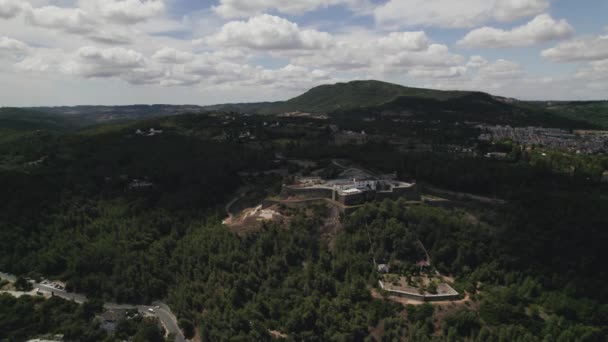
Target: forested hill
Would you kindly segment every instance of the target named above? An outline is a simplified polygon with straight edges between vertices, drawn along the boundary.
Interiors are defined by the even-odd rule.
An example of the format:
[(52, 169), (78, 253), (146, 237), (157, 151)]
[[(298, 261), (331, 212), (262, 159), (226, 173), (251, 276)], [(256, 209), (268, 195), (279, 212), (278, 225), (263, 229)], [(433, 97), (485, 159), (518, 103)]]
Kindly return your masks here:
[[(148, 119), (155, 117), (178, 115), (186, 113), (225, 112), (272, 115), (295, 112), (327, 114), (333, 116), (360, 118), (376, 115), (393, 115), (409, 117), (424, 121), (443, 120), (456, 122), (469, 121), (490, 124), (500, 124), (516, 126), (526, 125), (569, 128), (599, 128), (608, 127), (608, 102), (527, 102), (503, 98), (480, 92), (454, 91), (446, 91), (408, 87), (379, 81), (368, 80), (317, 86), (298, 96), (286, 101), (272, 102), (221, 104), (211, 106), (179, 105), (82, 106), (68, 107), (43, 107), (16, 109), (6, 108), (0, 109), (0, 127), (47, 128), (82, 126), (105, 122)], [(33, 123), (42, 127), (33, 127)]]
[(315, 87), (301, 95), (283, 102), (240, 104), (228, 104), (209, 107), (222, 110), (231, 109), (254, 112), (262, 114), (271, 114), (297, 111), (315, 113), (328, 113), (336, 110), (362, 108), (381, 105), (392, 101), (400, 97), (429, 98), (442, 100), (460, 97), (471, 93), (470, 92), (452, 91), (444, 91), (409, 87), (373, 80), (355, 81), (330, 85), (323, 85)]
[(287, 111), (320, 112), (326, 113), (334, 110), (367, 107), (381, 105), (392, 101), (400, 97), (428, 98), (440, 100), (456, 98), (469, 94), (469, 92), (449, 91), (443, 91), (427, 89), (406, 87), (394, 84), (378, 81), (352, 81), (352, 82), (318, 86), (299, 96), (291, 99), (283, 103), (275, 104), (273, 110)]
[(77, 122), (82, 125), (87, 124), (93, 124), (124, 120), (131, 120), (148, 119), (154, 117), (177, 115), (187, 113), (196, 113), (204, 111), (203, 107), (194, 105), (173, 105), (155, 104), (153, 105), (137, 105), (115, 106), (70, 106), (48, 107), (36, 107), (26, 108), (30, 110), (45, 113), (65, 118)]
[(582, 120), (606, 129), (608, 126), (608, 101), (587, 101), (565, 102), (559, 102), (551, 101), (549, 102), (532, 102), (532, 104), (540, 107), (555, 115), (571, 119)]
[(568, 116), (558, 115), (543, 108), (516, 101), (510, 101), (484, 93), (472, 92), (461, 96), (442, 99), (427, 97), (415, 97), (403, 96), (382, 105), (353, 109), (345, 109), (332, 112), (333, 117), (350, 118), (354, 120), (373, 117), (385, 117), (389, 116), (413, 118), (417, 120), (430, 121), (444, 121), (457, 123), (472, 122), (517, 126), (534, 126), (568, 128), (595, 128), (600, 127), (594, 122), (580, 120), (575, 116)]
[(61, 131), (66, 130), (76, 126), (76, 121), (65, 117), (37, 111), (33, 110), (18, 108), (0, 108), (0, 129), (20, 131), (36, 130), (45, 129), (43, 130)]

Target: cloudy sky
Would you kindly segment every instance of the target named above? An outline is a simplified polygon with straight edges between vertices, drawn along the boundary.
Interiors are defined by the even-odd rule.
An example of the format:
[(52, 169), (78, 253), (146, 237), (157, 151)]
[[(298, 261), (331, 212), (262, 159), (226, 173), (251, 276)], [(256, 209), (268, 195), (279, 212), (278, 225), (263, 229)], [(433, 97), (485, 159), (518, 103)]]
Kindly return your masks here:
[(161, 103), (178, 104), (207, 104), (286, 99), (316, 85), (359, 79), (376, 79), (412, 86), (442, 89), (470, 89), (523, 99), (608, 99), (608, 0), (230, 0), (0, 0), (0, 106)]

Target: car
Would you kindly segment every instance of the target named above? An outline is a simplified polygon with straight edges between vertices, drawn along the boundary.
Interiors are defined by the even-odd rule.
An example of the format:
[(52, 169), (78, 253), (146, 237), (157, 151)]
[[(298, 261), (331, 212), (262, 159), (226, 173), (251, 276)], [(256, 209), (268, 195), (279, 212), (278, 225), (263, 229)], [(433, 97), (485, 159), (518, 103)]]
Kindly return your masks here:
[(155, 312), (153, 308), (148, 308), (148, 311), (152, 313), (154, 313)]

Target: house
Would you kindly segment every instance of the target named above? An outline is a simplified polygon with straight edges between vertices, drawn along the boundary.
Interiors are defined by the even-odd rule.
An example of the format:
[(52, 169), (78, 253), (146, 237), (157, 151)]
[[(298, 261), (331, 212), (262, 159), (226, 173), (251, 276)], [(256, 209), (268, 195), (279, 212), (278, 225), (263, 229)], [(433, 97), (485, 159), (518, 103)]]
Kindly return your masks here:
[(416, 266), (419, 267), (420, 271), (429, 267), (430, 267), (430, 262), (427, 260), (423, 260), (416, 263)]
[(100, 327), (108, 333), (114, 333), (119, 322), (127, 318), (126, 310), (111, 309), (104, 312), (99, 316), (101, 322)]
[(488, 153), (484, 156), (487, 158), (497, 160), (502, 160), (506, 159), (508, 155), (507, 153), (497, 152), (490, 152), (492, 153)]
[(377, 267), (377, 271), (380, 273), (390, 273), (390, 268), (388, 264), (378, 264)]
[(336, 145), (362, 145), (368, 143), (368, 138), (367, 134), (363, 131), (359, 133), (351, 131), (340, 132), (335, 134), (334, 139)]
[(153, 183), (148, 181), (136, 179), (134, 179), (129, 185), (129, 189), (136, 190), (147, 189), (153, 187), (154, 185)]
[(162, 130), (155, 130), (154, 128), (150, 128), (148, 133), (147, 136), (152, 136), (160, 134), (164, 133), (163, 132)]

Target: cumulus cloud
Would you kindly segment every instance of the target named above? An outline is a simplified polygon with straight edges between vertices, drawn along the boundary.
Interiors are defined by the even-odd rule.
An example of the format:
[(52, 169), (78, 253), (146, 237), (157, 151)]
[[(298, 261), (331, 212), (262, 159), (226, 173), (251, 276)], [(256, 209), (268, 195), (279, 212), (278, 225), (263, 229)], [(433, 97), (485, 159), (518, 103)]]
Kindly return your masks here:
[(477, 75), (480, 79), (493, 80), (497, 80), (514, 79), (522, 77), (524, 74), (521, 66), (517, 63), (502, 59), (500, 59), (495, 62), (480, 68)]
[(91, 32), (88, 36), (88, 38), (98, 43), (110, 45), (126, 45), (132, 43), (132, 39), (125, 35), (121, 33), (110, 31), (106, 31), (100, 30), (95, 32)]
[(467, 64), (467, 67), (470, 68), (480, 68), (485, 66), (488, 65), (488, 61), (484, 58), (482, 56), (476, 55), (475, 56), (471, 56)]
[(603, 36), (579, 38), (559, 44), (555, 47), (548, 49), (542, 51), (541, 55), (555, 62), (565, 62), (590, 61), (608, 59), (608, 35)]
[(80, 7), (85, 9), (91, 13), (98, 13), (104, 18), (109, 21), (121, 24), (134, 24), (145, 21), (162, 13), (165, 9), (165, 5), (164, 0), (79, 0)]
[(312, 70), (308, 68), (290, 64), (282, 68), (270, 70), (261, 70), (257, 72), (252, 80), (255, 84), (262, 85), (270, 85), (272, 86), (286, 89), (299, 90), (305, 89), (323, 83), (330, 82), (332, 79), (327, 72), (317, 69)]
[(467, 68), (463, 66), (453, 66), (455, 67), (437, 68), (427, 67), (411, 69), (406, 73), (411, 77), (424, 79), (447, 78), (452, 78), (461, 77), (465, 75), (467, 71)]
[(115, 48), (102, 49), (91, 46), (79, 48), (73, 60), (67, 63), (64, 68), (68, 73), (81, 76), (88, 78), (103, 77), (110, 77), (119, 76), (134, 69), (145, 67), (145, 60), (141, 53), (131, 50), (117, 47)]
[(86, 78), (107, 78), (116, 77), (135, 85), (150, 84), (157, 84), (161, 81), (165, 74), (164, 69), (152, 64), (140, 53), (136, 51), (119, 47), (103, 49), (90, 46), (79, 48), (72, 59), (61, 66), (62, 71), (69, 74)]
[(387, 50), (397, 50), (420, 51), (426, 49), (430, 44), (430, 40), (426, 33), (422, 31), (418, 31), (416, 32), (392, 32), (388, 34), (388, 36), (380, 38), (378, 42), (379, 49)]
[(15, 17), (21, 13), (23, 9), (23, 4), (22, 0), (0, 0), (0, 18), (5, 19), (9, 19)]
[(326, 33), (313, 30), (301, 30), (297, 24), (282, 18), (266, 14), (251, 18), (247, 21), (235, 21), (225, 24), (218, 33), (211, 37), (208, 41), (213, 45), (233, 47), (243, 47), (256, 50), (282, 50), (305, 49), (320, 49), (325, 48), (332, 44), (332, 37)]
[(443, 67), (452, 66), (464, 63), (464, 57), (456, 54), (452, 54), (447, 46), (442, 44), (431, 44), (427, 50), (415, 52), (401, 52), (392, 56), (388, 56), (387, 63), (394, 66), (404, 67), (419, 66), (428, 66)]
[(574, 28), (564, 19), (557, 21), (553, 19), (550, 15), (543, 14), (536, 17), (528, 23), (510, 30), (505, 30), (489, 27), (484, 27), (476, 29), (468, 33), (458, 44), (467, 47), (481, 47), (498, 48), (522, 46), (527, 46), (547, 42), (553, 40), (563, 39), (572, 35)]
[(38, 8), (29, 8), (26, 12), (26, 19), (31, 25), (53, 29), (59, 29), (69, 33), (83, 34), (93, 32), (96, 26), (96, 20), (86, 12), (78, 8), (66, 8), (54, 6), (45, 6)]
[(382, 77), (388, 75), (405, 75), (409, 72), (426, 76), (447, 77), (463, 71), (463, 69), (454, 67), (463, 67), (466, 60), (463, 56), (452, 53), (446, 45), (434, 43), (423, 31), (416, 32), (394, 32), (383, 35), (362, 36), (357, 34), (335, 37), (335, 44), (328, 48), (308, 53), (300, 53), (295, 56), (289, 56), (292, 63), (303, 66), (324, 68), (338, 72), (357, 72), (376, 77)]
[(580, 79), (597, 81), (598, 80), (608, 80), (608, 59), (603, 60), (591, 62), (586, 66), (578, 70), (575, 76)]
[(375, 19), (379, 24), (393, 26), (436, 26), (450, 28), (464, 28), (471, 27), (491, 21), (507, 22), (527, 17), (541, 13), (549, 7), (549, 0), (461, 0), (457, 1), (449, 0), (390, 0), (389, 2), (376, 8), (374, 12)]
[(194, 56), (192, 53), (178, 50), (173, 48), (166, 47), (158, 51), (151, 57), (154, 59), (162, 63), (169, 64), (183, 64), (193, 60)]
[(270, 10), (274, 10), (281, 13), (294, 15), (295, 14), (300, 14), (321, 8), (325, 8), (336, 5), (342, 5), (357, 6), (362, 4), (363, 0), (291, 0), (287, 1), (283, 0), (220, 0), (218, 5), (213, 7), (214, 11), (221, 16), (226, 18), (247, 17), (261, 14)]
[(4, 36), (0, 36), (0, 51), (9, 52), (9, 53), (22, 52), (26, 51), (28, 49), (28, 45), (24, 43), (21, 41)]

